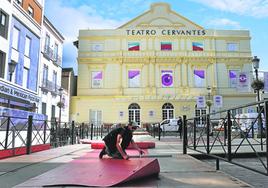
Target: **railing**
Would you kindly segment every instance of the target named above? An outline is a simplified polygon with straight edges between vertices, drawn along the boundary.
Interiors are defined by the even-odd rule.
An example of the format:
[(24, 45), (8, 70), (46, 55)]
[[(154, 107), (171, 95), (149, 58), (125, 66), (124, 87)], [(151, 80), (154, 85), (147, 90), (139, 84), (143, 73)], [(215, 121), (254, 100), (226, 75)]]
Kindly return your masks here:
[(78, 124), (73, 121), (69, 123), (67, 122), (61, 122), (60, 124), (56, 121), (52, 121), (33, 119), (33, 116), (22, 118), (12, 116), (0, 115), (0, 159), (2, 158), (19, 155), (32, 153), (34, 151), (38, 151), (44, 149), (44, 148), (48, 149), (51, 147), (59, 147), (71, 144), (75, 144), (80, 143), (80, 140), (87, 138), (92, 140), (96, 139), (100, 139), (104, 137), (111, 129), (111, 125), (105, 125), (101, 122), (91, 122)]
[(48, 46), (45, 46), (44, 49), (43, 53), (44, 57), (48, 59), (49, 60), (54, 61), (52, 62), (58, 66), (61, 66), (62, 60), (61, 56), (57, 55), (59, 54), (54, 53), (54, 50)]
[[(187, 155), (187, 150), (191, 150), (216, 159), (217, 170), (219, 167), (219, 159), (259, 173), (261, 174), (268, 175), (268, 147), (266, 141), (268, 133), (267, 129), (268, 117), (268, 101), (262, 101), (260, 102), (252, 103), (245, 105), (209, 114), (192, 118), (183, 117), (183, 153)], [(244, 157), (255, 157), (262, 168), (256, 167), (256, 164), (244, 163), (236, 159), (243, 156)], [(258, 113), (251, 117), (245, 115), (235, 115), (234, 113), (238, 111), (249, 110), (247, 109), (258, 109)], [(205, 118), (205, 120), (202, 124), (198, 123), (200, 118)], [(253, 112), (248, 114), (254, 114)]]
[(58, 95), (60, 94), (59, 91), (60, 86), (55, 84), (54, 82), (47, 80), (43, 80), (41, 84), (41, 89), (44, 91), (48, 91), (53, 93), (51, 94)]

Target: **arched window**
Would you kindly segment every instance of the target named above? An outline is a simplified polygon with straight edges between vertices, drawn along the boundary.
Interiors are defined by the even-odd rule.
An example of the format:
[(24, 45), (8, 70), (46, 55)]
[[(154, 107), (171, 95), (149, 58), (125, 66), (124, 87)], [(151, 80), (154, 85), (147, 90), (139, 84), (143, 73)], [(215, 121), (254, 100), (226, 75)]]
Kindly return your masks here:
[(174, 117), (174, 106), (170, 103), (165, 103), (162, 107), (162, 118), (163, 120), (168, 119), (173, 119)]
[(130, 104), (128, 108), (129, 114), (129, 122), (134, 122), (138, 123), (139, 126), (140, 124), (140, 107), (137, 103), (133, 103), (131, 104)]

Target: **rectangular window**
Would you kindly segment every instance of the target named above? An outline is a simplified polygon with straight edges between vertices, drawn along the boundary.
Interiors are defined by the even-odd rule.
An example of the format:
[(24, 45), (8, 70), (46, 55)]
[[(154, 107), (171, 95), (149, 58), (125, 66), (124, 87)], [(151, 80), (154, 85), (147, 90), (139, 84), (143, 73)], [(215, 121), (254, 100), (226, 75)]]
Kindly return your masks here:
[(170, 42), (161, 42), (161, 51), (171, 51), (172, 49), (172, 43)]
[(25, 51), (24, 55), (28, 57), (30, 57), (30, 51), (31, 43), (31, 39), (28, 37), (26, 37), (25, 46)]
[(19, 37), (20, 31), (16, 28), (14, 26), (13, 30), (12, 43), (12, 48), (13, 48), (17, 50), (18, 50), (19, 41)]
[(0, 51), (0, 78), (4, 78), (5, 68), (5, 64), (6, 54), (4, 52)]
[(24, 66), (23, 73), (23, 81), (22, 86), (25, 88), (29, 87), (28, 86), (29, 70), (29, 69), (25, 67)]
[(103, 51), (103, 44), (92, 44), (92, 51), (96, 52), (100, 52)]
[(140, 87), (140, 70), (129, 70), (128, 73), (128, 84), (130, 88), (135, 88)]
[(45, 53), (48, 53), (49, 52), (50, 40), (50, 36), (48, 35), (46, 35), (45, 40), (45, 50), (44, 48)]
[(203, 42), (192, 42), (192, 50), (195, 51), (203, 51), (204, 49), (204, 47)]
[(51, 118), (55, 118), (55, 115), (56, 109), (55, 105), (52, 105), (51, 108)]
[(30, 5), (28, 8), (28, 14), (32, 17), (34, 17), (34, 10)]
[(139, 42), (129, 42), (128, 45), (128, 51), (139, 51), (140, 50), (140, 46)]
[(1, 10), (0, 11), (0, 36), (1, 36), (5, 38), (7, 38), (8, 28), (8, 15), (4, 12)]
[(237, 78), (239, 71), (240, 70), (229, 70), (229, 87), (233, 88), (237, 87)]
[(238, 51), (238, 44), (236, 43), (227, 43), (227, 51)]
[(54, 54), (53, 57), (54, 55), (54, 60), (57, 61), (58, 53), (58, 44), (55, 43), (54, 50)]
[(194, 70), (194, 79), (195, 87), (205, 87), (205, 70)]
[(53, 81), (52, 79), (53, 83), (53, 87), (54, 91), (57, 91), (57, 72), (55, 71), (53, 71), (53, 79), (52, 77)]
[(22, 6), (23, 0), (16, 0), (16, 2)]
[(94, 88), (102, 88), (103, 86), (103, 75), (102, 71), (93, 71), (91, 74), (91, 87)]
[(43, 72), (43, 77), (42, 84), (43, 86), (47, 86), (48, 74), (48, 66), (46, 65), (44, 65)]
[(42, 114), (46, 114), (44, 115), (48, 114), (46, 112), (46, 105), (47, 107), (46, 103), (43, 103), (42, 101)]

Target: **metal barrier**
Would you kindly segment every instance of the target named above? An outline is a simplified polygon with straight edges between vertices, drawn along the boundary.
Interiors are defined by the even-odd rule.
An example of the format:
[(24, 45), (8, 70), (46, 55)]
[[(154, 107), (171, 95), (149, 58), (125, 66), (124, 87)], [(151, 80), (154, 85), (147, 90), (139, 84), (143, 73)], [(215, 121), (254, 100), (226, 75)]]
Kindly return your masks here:
[[(183, 153), (187, 155), (187, 150), (191, 150), (216, 159), (216, 166), (219, 170), (219, 160), (222, 160), (256, 172), (268, 176), (268, 149), (266, 141), (268, 133), (267, 129), (268, 117), (268, 101), (261, 101), (259, 102), (252, 103), (245, 105), (201, 116), (190, 118), (183, 116)], [(256, 117), (240, 117), (240, 115), (235, 115), (235, 112), (242, 111), (250, 108), (257, 108)], [(240, 157), (253, 157), (257, 159), (256, 161), (260, 164), (261, 168), (255, 166), (248, 163), (242, 163), (237, 159)], [(200, 123), (202, 118), (206, 120)]]

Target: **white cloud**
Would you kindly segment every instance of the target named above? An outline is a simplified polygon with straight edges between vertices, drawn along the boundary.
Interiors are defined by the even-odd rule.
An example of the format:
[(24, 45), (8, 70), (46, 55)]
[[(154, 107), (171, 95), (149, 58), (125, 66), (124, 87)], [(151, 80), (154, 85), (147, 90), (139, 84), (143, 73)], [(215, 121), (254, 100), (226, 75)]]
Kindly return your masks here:
[(76, 59), (77, 55), (77, 51), (73, 45), (73, 41), (77, 40), (79, 29), (108, 29), (116, 28), (125, 23), (125, 20), (120, 20), (106, 19), (98, 14), (96, 10), (92, 7), (86, 5), (82, 5), (78, 8), (65, 6), (64, 0), (57, 0), (59, 1), (51, 0), (46, 0), (45, 9), (45, 14), (50, 21), (65, 38), (63, 49), (63, 67), (73, 67), (76, 73), (77, 72)]
[(207, 23), (209, 27), (210, 26), (217, 28), (222, 28), (227, 29), (225, 28), (236, 29), (241, 29), (240, 23), (235, 21), (229, 20), (231, 19), (224, 18), (221, 18), (217, 19), (213, 19), (211, 20)]
[(77, 38), (79, 29), (109, 29), (118, 27), (124, 23), (124, 21), (119, 21), (110, 19), (106, 19), (97, 14), (97, 11), (93, 8), (89, 6), (83, 5), (77, 8), (73, 7), (68, 7), (64, 6), (64, 1), (47, 0), (45, 7), (46, 11), (45, 12), (46, 15), (53, 24), (65, 37), (67, 43)]
[(268, 17), (268, 0), (191, 0), (209, 7), (211, 7), (215, 9), (224, 11), (229, 12), (235, 13), (241, 15), (253, 16), (254, 17), (261, 18)]

